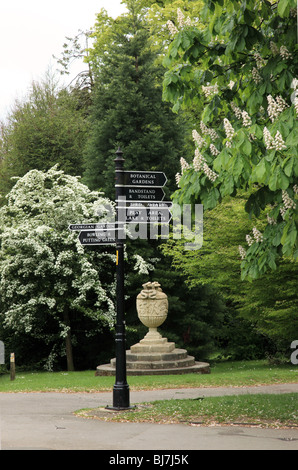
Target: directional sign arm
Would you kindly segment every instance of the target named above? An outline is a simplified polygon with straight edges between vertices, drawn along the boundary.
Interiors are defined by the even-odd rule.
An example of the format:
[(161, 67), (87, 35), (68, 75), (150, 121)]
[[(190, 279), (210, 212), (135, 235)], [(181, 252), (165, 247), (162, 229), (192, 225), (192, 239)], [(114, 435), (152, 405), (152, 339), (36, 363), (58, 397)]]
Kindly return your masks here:
[(116, 172), (116, 187), (123, 186), (146, 187), (162, 187), (166, 184), (167, 180), (166, 176), (163, 172), (147, 171), (124, 171), (120, 173), (122, 174)]

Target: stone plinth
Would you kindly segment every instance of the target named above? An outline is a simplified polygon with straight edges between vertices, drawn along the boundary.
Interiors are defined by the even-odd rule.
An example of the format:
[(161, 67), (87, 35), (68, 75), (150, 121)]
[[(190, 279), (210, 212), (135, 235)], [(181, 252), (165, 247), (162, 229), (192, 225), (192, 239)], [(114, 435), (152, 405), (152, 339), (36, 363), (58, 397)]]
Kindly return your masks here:
[[(153, 337), (150, 331), (139, 343), (132, 346), (126, 353), (126, 368), (128, 376), (137, 375), (160, 375), (175, 374), (198, 373), (210, 373), (210, 367), (208, 363), (200, 362), (196, 362), (193, 356), (189, 356), (185, 349), (180, 349), (175, 347), (175, 343), (169, 342), (158, 333)], [(115, 375), (116, 361), (114, 357), (109, 364), (98, 366), (95, 375), (100, 376), (110, 376)]]

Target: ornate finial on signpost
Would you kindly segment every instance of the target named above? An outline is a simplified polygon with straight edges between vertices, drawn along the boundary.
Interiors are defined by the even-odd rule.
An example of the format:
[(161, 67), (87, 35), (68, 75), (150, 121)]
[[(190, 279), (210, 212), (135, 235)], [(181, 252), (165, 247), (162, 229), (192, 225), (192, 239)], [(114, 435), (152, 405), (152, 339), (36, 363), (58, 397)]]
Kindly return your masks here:
[(114, 161), (116, 161), (114, 162), (120, 161), (124, 162), (123, 153), (120, 147), (117, 148), (119, 149), (115, 152), (117, 156)]

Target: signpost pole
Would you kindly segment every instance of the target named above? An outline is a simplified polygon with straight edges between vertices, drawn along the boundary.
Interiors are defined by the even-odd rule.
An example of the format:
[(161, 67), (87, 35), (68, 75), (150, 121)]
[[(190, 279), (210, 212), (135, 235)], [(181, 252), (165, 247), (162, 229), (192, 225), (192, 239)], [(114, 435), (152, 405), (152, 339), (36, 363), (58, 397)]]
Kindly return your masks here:
[[(113, 390), (113, 409), (123, 409), (130, 408), (129, 389), (126, 377), (126, 349), (125, 326), (124, 295), (124, 242), (119, 235), (119, 230), (116, 230), (116, 293), (117, 299), (116, 336), (115, 340), (116, 346), (116, 367), (115, 382)], [(116, 181), (118, 181), (122, 184), (123, 171), (124, 163), (123, 154), (120, 148), (116, 151), (115, 165)], [(122, 196), (122, 186), (116, 186), (116, 201)], [(119, 228), (118, 212), (117, 208), (117, 217), (116, 222)]]

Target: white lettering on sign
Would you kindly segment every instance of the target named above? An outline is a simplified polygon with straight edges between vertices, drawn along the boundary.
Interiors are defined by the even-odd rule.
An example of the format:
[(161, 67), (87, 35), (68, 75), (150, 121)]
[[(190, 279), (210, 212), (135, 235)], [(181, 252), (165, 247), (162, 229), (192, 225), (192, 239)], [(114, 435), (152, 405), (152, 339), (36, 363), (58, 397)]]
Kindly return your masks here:
[(132, 184), (139, 185), (153, 185), (155, 184), (156, 176), (155, 174), (135, 173), (131, 173), (133, 174), (130, 174), (131, 182)]

